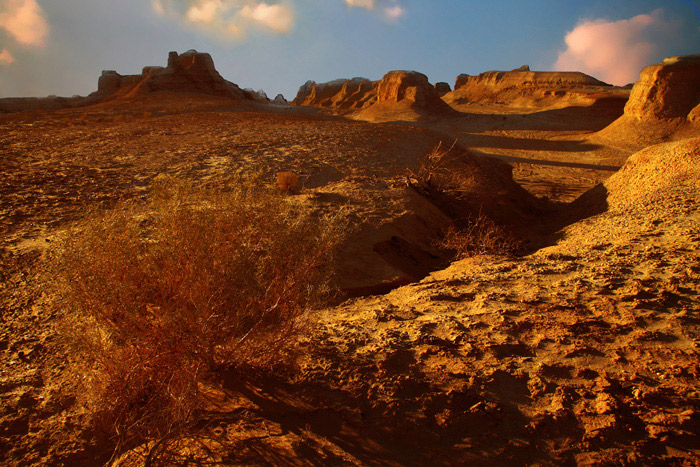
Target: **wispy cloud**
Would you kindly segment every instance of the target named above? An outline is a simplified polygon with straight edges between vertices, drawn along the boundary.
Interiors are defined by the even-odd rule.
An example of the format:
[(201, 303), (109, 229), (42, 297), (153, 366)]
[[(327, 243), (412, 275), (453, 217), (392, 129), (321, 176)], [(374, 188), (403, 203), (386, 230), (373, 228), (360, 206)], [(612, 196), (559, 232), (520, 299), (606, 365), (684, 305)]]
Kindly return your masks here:
[(29, 46), (41, 47), (45, 46), (49, 31), (49, 27), (42, 10), (35, 0), (0, 0), (0, 28), (5, 29), (20, 45)]
[(344, 0), (348, 7), (353, 8), (362, 8), (368, 10), (376, 10), (380, 11), (385, 19), (389, 21), (397, 21), (402, 18), (407, 14), (407, 8), (398, 0)]
[(183, 24), (197, 28), (206, 34), (229, 40), (239, 40), (245, 38), (252, 29), (274, 34), (289, 34), (295, 27), (295, 15), (291, 0), (274, 1), (269, 3), (252, 0), (152, 0), (152, 8), (159, 15), (173, 19)]
[(668, 26), (663, 17), (663, 11), (659, 9), (649, 14), (644, 14), (620, 21), (608, 21), (603, 19), (585, 20), (580, 23), (564, 37), (567, 49), (560, 53), (554, 67), (558, 71), (582, 71), (612, 84), (623, 85), (637, 80), (641, 69), (647, 65), (664, 40)]
[(2, 49), (1, 51), (0, 49), (0, 65), (8, 65), (12, 64), (15, 60), (11, 53), (6, 49)]

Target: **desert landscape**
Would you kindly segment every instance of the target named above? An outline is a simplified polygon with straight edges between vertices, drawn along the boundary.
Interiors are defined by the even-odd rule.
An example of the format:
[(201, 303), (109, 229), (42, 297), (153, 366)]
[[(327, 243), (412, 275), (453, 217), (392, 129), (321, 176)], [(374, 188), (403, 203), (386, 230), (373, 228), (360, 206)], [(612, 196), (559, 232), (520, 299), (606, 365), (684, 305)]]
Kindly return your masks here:
[(375, 466), (470, 465), (699, 465), (700, 449), (700, 55), (676, 56), (644, 68), (634, 86), (616, 87), (580, 72), (536, 72), (527, 67), (458, 76), (454, 84), (434, 83), (417, 71), (390, 71), (378, 82), (360, 78), (304, 83), (292, 101), (241, 88), (220, 76), (209, 53), (171, 51), (165, 66), (146, 66), (140, 75), (103, 71), (95, 92), (84, 98), (0, 98), (0, 400), (0, 463), (7, 466), (304, 465)]

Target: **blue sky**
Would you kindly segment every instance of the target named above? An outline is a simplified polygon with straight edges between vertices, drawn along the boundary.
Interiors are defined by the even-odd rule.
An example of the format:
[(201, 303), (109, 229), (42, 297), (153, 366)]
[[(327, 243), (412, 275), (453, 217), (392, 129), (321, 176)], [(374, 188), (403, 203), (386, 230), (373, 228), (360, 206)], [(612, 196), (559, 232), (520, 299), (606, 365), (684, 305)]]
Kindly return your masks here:
[(290, 100), (306, 80), (324, 81), (361, 76), (376, 80), (392, 69), (413, 69), (427, 74), (431, 82), (446, 81), (452, 85), (459, 73), (477, 74), (492, 69), (512, 69), (528, 63), (535, 70), (581, 70), (615, 85), (635, 81), (641, 67), (672, 55), (700, 53), (700, 0), (609, 0), (605, 1), (523, 0), (461, 1), (385, 0), (0, 0), (0, 97), (87, 94), (95, 90), (101, 69), (114, 69), (123, 74), (139, 73), (144, 65), (165, 65), (168, 51), (195, 49), (210, 53), (221, 75), (240, 86), (264, 90), (272, 97), (281, 92)]

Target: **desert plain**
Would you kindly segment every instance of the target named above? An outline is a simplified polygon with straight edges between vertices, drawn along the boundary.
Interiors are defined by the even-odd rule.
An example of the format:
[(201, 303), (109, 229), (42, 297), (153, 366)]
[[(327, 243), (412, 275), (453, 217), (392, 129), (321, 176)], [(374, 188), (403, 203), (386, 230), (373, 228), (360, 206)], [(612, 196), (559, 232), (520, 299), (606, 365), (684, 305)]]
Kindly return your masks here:
[[(0, 99), (0, 462), (4, 465), (291, 465), (390, 466), (455, 465), (698, 465), (700, 461), (700, 122), (700, 56), (673, 57), (644, 69), (634, 87), (613, 87), (581, 73), (535, 72), (526, 67), (457, 78), (455, 85), (431, 83), (418, 72), (391, 71), (380, 82), (358, 79), (303, 84), (293, 102), (242, 89), (220, 77), (207, 53), (171, 53), (166, 67), (145, 67), (142, 76), (103, 72), (96, 92), (86, 98)], [(69, 230), (91, 213), (147, 198), (155, 183), (185, 182), (217, 190), (231, 184), (231, 174), (257, 173), (274, 185), (277, 174), (291, 172), (297, 181), (285, 196), (302, 209), (345, 215), (348, 233), (334, 261), (334, 299), (310, 311), (309, 325), (296, 342), (293, 362), (283, 370), (210, 375), (201, 390), (207, 401), (188, 422), (157, 439), (130, 438), (126, 444), (94, 427), (67, 370), (72, 362), (57, 326), (61, 319), (41, 281), (43, 259)], [(514, 248), (478, 251), (459, 258), (439, 244), (440, 236), (463, 220), (483, 217), (514, 240)]]

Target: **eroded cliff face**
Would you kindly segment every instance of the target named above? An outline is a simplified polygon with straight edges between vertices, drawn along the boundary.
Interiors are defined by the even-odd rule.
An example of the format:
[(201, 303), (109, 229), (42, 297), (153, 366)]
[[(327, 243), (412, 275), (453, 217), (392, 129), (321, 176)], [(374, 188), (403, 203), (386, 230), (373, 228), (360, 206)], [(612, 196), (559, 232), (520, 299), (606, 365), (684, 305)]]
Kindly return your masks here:
[(249, 95), (234, 84), (225, 80), (218, 72), (210, 55), (206, 53), (201, 53), (191, 50), (182, 54), (175, 52), (170, 52), (168, 59), (167, 67), (152, 66), (144, 67), (141, 75), (122, 75), (112, 70), (104, 71), (98, 82), (98, 90), (94, 95), (101, 98), (116, 98), (131, 95), (155, 92), (171, 92), (204, 94), (239, 99), (251, 99)]
[(317, 83), (313, 81), (308, 81), (300, 88), (296, 97), (293, 102), (295, 105), (343, 109), (362, 109), (376, 102), (377, 94), (377, 82), (373, 82), (365, 78), (358, 78), (349, 79), (340, 79), (325, 83)]
[(454, 90), (442, 98), (455, 108), (472, 104), (493, 104), (523, 108), (560, 108), (574, 105), (578, 106), (603, 105), (619, 109), (620, 115), (629, 94), (629, 90), (613, 87), (581, 72), (541, 72), (531, 71), (527, 65), (512, 71), (490, 71), (474, 76), (463, 74), (457, 77)]
[(624, 109), (624, 114), (610, 125), (596, 134), (595, 138), (637, 150), (645, 146), (663, 142), (700, 136), (700, 55), (670, 57), (660, 63), (646, 67), (641, 72), (639, 81), (634, 85), (629, 100)]
[(648, 66), (642, 70), (639, 81), (634, 86), (629, 100), (625, 108), (625, 115), (640, 120), (649, 120), (686, 118), (692, 122), (698, 122), (698, 111), (697, 107), (700, 103), (700, 55), (670, 57), (658, 64)]

